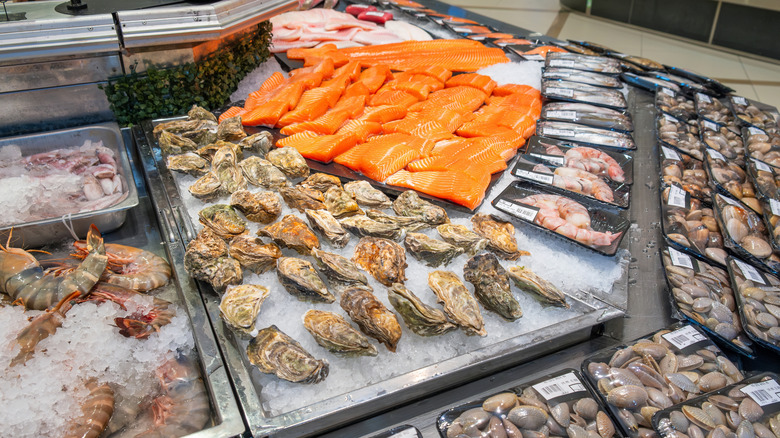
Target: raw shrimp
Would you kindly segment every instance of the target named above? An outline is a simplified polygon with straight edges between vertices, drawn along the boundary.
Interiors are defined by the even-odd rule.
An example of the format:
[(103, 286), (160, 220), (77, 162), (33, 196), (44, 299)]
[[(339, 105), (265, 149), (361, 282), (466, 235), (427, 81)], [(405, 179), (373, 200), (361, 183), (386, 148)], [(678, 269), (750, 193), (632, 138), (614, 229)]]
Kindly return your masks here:
[[(175, 310), (169, 307), (171, 303), (153, 296), (153, 304), (150, 310), (136, 312), (126, 317), (118, 317), (113, 320), (119, 329), (119, 333), (126, 337), (134, 337), (138, 339), (145, 339), (155, 332), (159, 331), (162, 326), (169, 324), (176, 314)], [(141, 294), (136, 291), (121, 286), (99, 281), (87, 297), (76, 301), (111, 301), (119, 305), (123, 310), (127, 310), (125, 305), (127, 301)]]
[[(171, 276), (171, 268), (168, 262), (161, 257), (148, 251), (129, 246), (105, 243), (105, 251), (108, 258), (108, 264), (100, 279), (104, 281), (138, 291), (144, 292), (166, 285)], [(87, 244), (83, 241), (77, 241), (73, 244), (77, 251), (74, 256), (82, 258), (87, 254)]]
[[(553, 184), (573, 191), (592, 196), (600, 201), (610, 202), (614, 202), (614, 195), (612, 190), (607, 183), (598, 176), (585, 170), (568, 167), (560, 167), (555, 169)], [(560, 184), (556, 184), (555, 177), (564, 180)]]
[(625, 178), (623, 170), (616, 160), (603, 151), (588, 147), (575, 147), (568, 150), (565, 155), (565, 163), (566, 167), (578, 168), (599, 175), (605, 175), (615, 182), (624, 182)]
[(85, 386), (90, 392), (85, 402), (81, 407), (83, 415), (75, 419), (66, 432), (65, 436), (69, 437), (88, 438), (96, 438), (100, 436), (106, 427), (114, 411), (114, 391), (106, 384), (99, 384), (95, 379), (91, 379), (86, 382)]
[(52, 309), (32, 319), (29, 325), (21, 330), (17, 336), (17, 342), (20, 346), (20, 351), (10, 364), (11, 367), (27, 362), (32, 356), (37, 345), (44, 339), (53, 334), (62, 324), (65, 317), (65, 313), (72, 307), (70, 301), (78, 296), (80, 292), (74, 292), (63, 299)]
[(590, 216), (586, 208), (581, 204), (566, 197), (545, 194), (529, 195), (519, 200), (519, 202), (540, 208), (533, 222), (586, 245), (609, 246), (621, 233), (615, 234), (609, 232), (597, 232), (590, 227), (591, 223)]

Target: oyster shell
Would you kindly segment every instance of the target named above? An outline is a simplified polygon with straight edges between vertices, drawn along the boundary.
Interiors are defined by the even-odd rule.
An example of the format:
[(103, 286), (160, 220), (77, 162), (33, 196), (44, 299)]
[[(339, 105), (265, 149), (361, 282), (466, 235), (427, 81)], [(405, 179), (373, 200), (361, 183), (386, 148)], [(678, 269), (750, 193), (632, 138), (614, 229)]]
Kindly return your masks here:
[(549, 282), (539, 276), (529, 269), (521, 266), (513, 266), (508, 269), (509, 276), (521, 290), (531, 293), (541, 301), (545, 303), (560, 307), (570, 308), (570, 306), (566, 301), (566, 296), (557, 288)]
[(281, 202), (277, 195), (272, 192), (268, 191), (253, 193), (247, 190), (238, 190), (231, 195), (230, 201), (230, 205), (242, 212), (248, 220), (255, 222), (266, 223), (270, 223), (277, 219), (281, 212)]
[(353, 262), (343, 256), (315, 249), (312, 249), (312, 255), (315, 259), (320, 269), (332, 284), (335, 283), (339, 285), (362, 284), (368, 287), (368, 280)]
[(361, 181), (353, 181), (348, 183), (343, 186), (344, 190), (353, 195), (359, 205), (369, 207), (388, 208), (393, 204), (384, 193), (379, 190), (374, 188), (369, 182), (360, 180)]
[(401, 284), (395, 283), (388, 290), (388, 298), (390, 302), (402, 317), (409, 328), (415, 333), (421, 336), (433, 336), (443, 334), (452, 330), (457, 329), (457, 326), (449, 321), (441, 310), (431, 307), (424, 303), (413, 293)]
[(257, 232), (260, 235), (269, 237), (273, 239), (275, 243), (284, 248), (290, 248), (304, 255), (309, 255), (312, 248), (319, 248), (319, 241), (316, 236), (301, 219), (294, 215), (290, 214), (283, 217), (281, 221), (265, 227)]
[(271, 133), (267, 131), (262, 131), (260, 132), (241, 139), (238, 145), (243, 150), (248, 150), (256, 153), (264, 157), (268, 152), (273, 144), (273, 137)]
[(393, 241), (381, 238), (371, 237), (362, 237), (357, 245), (352, 260), (360, 267), (368, 272), (382, 284), (389, 287), (394, 283), (403, 283), (406, 279), (404, 271), (407, 266), (404, 248)]
[(203, 158), (209, 161), (213, 161), (214, 156), (219, 149), (226, 146), (233, 149), (235, 153), (237, 160), (239, 160), (243, 157), (243, 153), (241, 148), (237, 144), (220, 140), (218, 140), (213, 143), (198, 148), (195, 152)]
[(377, 209), (369, 209), (366, 213), (368, 217), (378, 222), (393, 225), (408, 231), (417, 231), (431, 226), (423, 221), (422, 222), (420, 216), (399, 216), (389, 215)]
[(204, 201), (210, 201), (221, 195), (221, 182), (214, 172), (210, 171), (195, 181), (188, 189), (188, 190), (194, 197)]
[(285, 175), (268, 161), (257, 156), (253, 156), (245, 159), (238, 163), (239, 167), (249, 183), (256, 186), (261, 186), (272, 190), (276, 190), (288, 186), (288, 181)]
[(470, 258), (464, 268), (464, 278), (475, 286), (475, 295), (485, 308), (498, 314), (505, 319), (513, 321), (522, 317), (522, 311), (520, 305), (511, 293), (509, 279), (506, 272), (492, 253), (483, 253)]
[(273, 325), (260, 331), (256, 337), (250, 341), (247, 350), (247, 356), (250, 362), (257, 367), (262, 373), (273, 374), (282, 379), (298, 383), (318, 383), (327, 377), (329, 370), (329, 363), (325, 360), (317, 360), (312, 356), (296, 341)]
[(447, 224), (443, 224), (436, 227), (437, 231), (444, 241), (464, 249), (471, 257), (486, 248), (490, 241), (473, 232), (463, 225)]
[(247, 135), (243, 128), (240, 115), (234, 117), (228, 118), (219, 123), (217, 130), (217, 139), (219, 140), (235, 142), (247, 137)]
[(302, 301), (324, 302), (331, 303), (335, 300), (335, 296), (329, 292), (325, 284), (317, 274), (310, 262), (300, 259), (292, 257), (281, 257), (277, 262), (277, 276), (280, 282), (289, 293)]
[(513, 225), (507, 222), (497, 220), (490, 215), (482, 213), (478, 213), (471, 218), (472, 225), (476, 233), (489, 240), (488, 249), (492, 251), (504, 260), (517, 260), (520, 256), (531, 255), (528, 251), (523, 251), (518, 249)]
[(247, 231), (245, 222), (239, 217), (234, 208), (229, 205), (223, 204), (214, 204), (203, 209), (198, 213), (199, 221), (205, 226), (210, 228), (219, 236), (225, 239), (230, 239), (238, 235), (246, 233)]
[(397, 197), (392, 205), (394, 212), (400, 216), (415, 216), (420, 217), (421, 221), (431, 225), (437, 225), (450, 222), (446, 212), (443, 208), (434, 205), (420, 198), (418, 194), (413, 190), (407, 190)]
[(210, 164), (208, 160), (206, 160), (197, 154), (192, 152), (187, 152), (187, 153), (176, 155), (168, 155), (166, 161), (166, 167), (170, 170), (189, 174), (196, 177), (203, 175), (210, 171)]
[(261, 309), (262, 303), (269, 296), (269, 291), (267, 287), (256, 285), (247, 284), (245, 285), (231, 286), (227, 288), (226, 292), (223, 296), (219, 305), (220, 315), (227, 324), (241, 332), (249, 334), (254, 330), (256, 319)]
[(217, 123), (209, 120), (190, 119), (192, 120), (176, 120), (159, 124), (153, 128), (153, 134), (159, 140), (164, 131), (190, 140), (196, 143), (196, 147), (212, 143), (216, 140)]
[(309, 310), (304, 315), (303, 320), (304, 326), (312, 335), (318, 344), (332, 352), (340, 355), (349, 356), (357, 356), (361, 355), (372, 356), (376, 356), (378, 352), (375, 346), (359, 331), (355, 329), (341, 316), (331, 312), (315, 310)]
[(304, 158), (297, 149), (289, 146), (281, 148), (273, 149), (266, 154), (266, 159), (279, 169), (290, 178), (304, 178), (308, 176), (310, 171), (309, 167)]
[(189, 242), (184, 257), (184, 267), (193, 278), (209, 283), (216, 291), (221, 291), (231, 284), (240, 284), (243, 280), (243, 272), (238, 261), (228, 256), (228, 245), (209, 228), (205, 227), (196, 238)]
[(209, 111), (197, 105), (193, 105), (187, 114), (189, 119), (201, 120), (205, 120), (210, 121), (216, 123), (217, 119), (215, 115)]
[(239, 261), (241, 266), (246, 268), (257, 274), (261, 274), (274, 268), (278, 259), (283, 256), (280, 249), (276, 244), (272, 243), (263, 244), (262, 240), (256, 237), (244, 234), (235, 237), (230, 241), (229, 250), (229, 255)]
[(401, 236), (404, 230), (396, 225), (380, 223), (363, 215), (350, 216), (339, 221), (344, 228), (350, 232), (360, 237), (377, 237), (398, 240)]
[(221, 182), (221, 190), (227, 193), (232, 193), (242, 189), (246, 189), (247, 183), (240, 169), (237, 164), (237, 158), (236, 149), (232, 146), (223, 146), (217, 150), (212, 160), (212, 170), (217, 176)]
[(354, 322), (358, 324), (362, 332), (384, 344), (388, 350), (394, 352), (402, 334), (401, 328), (395, 315), (384, 306), (371, 292), (363, 286), (353, 286), (343, 291), (340, 304)]
[(332, 187), (324, 193), (324, 202), (326, 209), (332, 213), (334, 217), (341, 218), (358, 214), (363, 214), (363, 212), (351, 195), (339, 187)]
[(407, 233), (404, 240), (404, 246), (414, 257), (423, 262), (428, 266), (435, 267), (448, 264), (456, 257), (464, 252), (463, 249), (450, 244), (430, 237), (421, 233)]
[(304, 212), (312, 228), (319, 233), (333, 246), (337, 248), (343, 248), (350, 241), (350, 235), (333, 216), (328, 210), (313, 210), (307, 209)]
[(477, 301), (471, 294), (455, 273), (448, 271), (441, 271), (437, 270), (428, 274), (428, 283), (442, 305), (445, 313), (449, 319), (459, 326), (464, 329), (467, 335), (473, 335), (486, 336), (487, 334)]
[(299, 186), (295, 186), (291, 188), (289, 187), (280, 188), (279, 192), (282, 196), (289, 207), (297, 210), (303, 212), (307, 209), (315, 210), (326, 209), (322, 193), (316, 190), (306, 188)]
[(298, 185), (306, 188), (316, 190), (322, 192), (323, 194), (332, 187), (342, 188), (340, 179), (338, 177), (324, 173), (313, 173)]
[(185, 152), (194, 151), (198, 148), (198, 145), (193, 141), (170, 132), (166, 131), (161, 131), (158, 139), (158, 143), (162, 152), (164, 155), (181, 154)]

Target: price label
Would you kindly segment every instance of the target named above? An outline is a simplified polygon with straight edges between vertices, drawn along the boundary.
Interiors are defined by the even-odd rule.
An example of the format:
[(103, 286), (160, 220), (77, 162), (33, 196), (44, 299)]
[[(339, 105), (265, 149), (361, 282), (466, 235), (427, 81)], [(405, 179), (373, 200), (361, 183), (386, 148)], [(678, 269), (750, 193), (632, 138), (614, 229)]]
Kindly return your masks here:
[(577, 112), (568, 110), (555, 110), (551, 111), (548, 111), (546, 114), (548, 118), (552, 118), (568, 120), (575, 120), (577, 117)]
[(572, 60), (555, 59), (551, 59), (550, 61), (549, 59), (549, 66), (556, 67), (568, 67), (570, 68), (575, 66), (575, 62)]
[(694, 269), (693, 262), (691, 258), (687, 255), (670, 247), (668, 248), (670, 257), (673, 265), (675, 266), (682, 267), (690, 269)]
[(726, 161), (724, 156), (718, 151), (711, 149), (707, 148), (707, 153), (714, 159), (725, 161)]
[(680, 187), (676, 185), (671, 185), (668, 196), (667, 205), (674, 206), (682, 208), (686, 208), (686, 192)]
[(560, 88), (556, 87), (552, 87), (550, 88), (546, 88), (545, 90), (546, 94), (550, 94), (567, 97), (571, 98), (574, 94), (574, 90), (572, 89)]
[(772, 172), (772, 170), (770, 166), (757, 159), (754, 158), (752, 159), (757, 170), (759, 170), (767, 172)]
[(706, 120), (703, 120), (702, 122), (702, 126), (707, 129), (713, 131), (719, 131), (718, 126), (714, 123), (710, 121)]
[(759, 128), (755, 127), (749, 127), (748, 130), (751, 135), (758, 135), (765, 134), (765, 132)]
[(519, 169), (515, 169), (514, 174), (517, 176), (551, 185), (552, 185), (553, 181), (553, 175), (549, 174), (545, 174)]
[(545, 60), (545, 57), (541, 55), (537, 54), (533, 54), (529, 55), (520, 53), (522, 54), (520, 55), (525, 59), (531, 61), (540, 61), (540, 62)]
[(763, 277), (757, 269), (750, 265), (738, 259), (734, 259), (734, 261), (737, 265), (744, 276), (747, 279), (760, 284), (767, 285)]
[(473, 33), (471, 29), (462, 27), (453, 27), (453, 29), (455, 32), (462, 33), (466, 33), (468, 34)]
[(570, 372), (561, 376), (555, 377), (534, 385), (532, 387), (547, 401), (549, 401), (565, 395), (586, 391), (586, 389), (582, 383), (573, 372)]
[(533, 153), (529, 153), (529, 155), (537, 158), (541, 160), (555, 165), (562, 166), (565, 164), (565, 157), (557, 155), (552, 155)]
[(679, 350), (684, 350), (685, 348), (700, 342), (708, 340), (707, 338), (699, 332), (692, 326), (686, 326), (669, 333), (664, 334), (661, 336)]
[(545, 128), (542, 133), (544, 135), (556, 136), (569, 137), (575, 137), (575, 130), (571, 130), (554, 128)]
[(496, 207), (501, 210), (514, 215), (519, 218), (520, 218), (529, 222), (533, 222), (538, 214), (538, 209), (528, 206), (522, 206), (502, 199), (496, 203)]
[(698, 94), (696, 95), (699, 101), (707, 103), (712, 103), (712, 101), (710, 97), (708, 95), (700, 93), (696, 93)]
[(741, 391), (747, 394), (754, 401), (761, 406), (765, 406), (780, 402), (780, 385), (776, 380), (771, 379), (766, 381), (756, 383), (744, 386)]
[(674, 98), (675, 94), (674, 90), (668, 88), (662, 87), (658, 90), (664, 94), (665, 94)]
[(379, 17), (383, 17), (385, 16), (385, 12), (373, 11), (366, 11), (365, 14), (367, 16)]
[(665, 146), (661, 146), (662, 148), (662, 152), (665, 158), (668, 159), (676, 160), (681, 161), (681, 156), (674, 150), (670, 148)]
[(770, 198), (769, 202), (770, 204), (770, 209), (773, 215), (776, 216), (780, 216), (780, 201)]
[(744, 97), (737, 96), (733, 96), (732, 99), (732, 101), (738, 105), (747, 106), (748, 102), (747, 101)]

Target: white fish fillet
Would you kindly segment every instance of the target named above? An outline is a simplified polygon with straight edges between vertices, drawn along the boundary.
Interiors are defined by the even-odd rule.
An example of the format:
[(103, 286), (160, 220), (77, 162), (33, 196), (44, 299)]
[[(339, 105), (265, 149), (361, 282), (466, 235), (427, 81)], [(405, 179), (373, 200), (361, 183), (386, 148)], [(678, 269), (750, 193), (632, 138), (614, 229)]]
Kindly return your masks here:
[(308, 48), (313, 47), (319, 43), (319, 41), (298, 41), (300, 40), (292, 41), (277, 40), (273, 40), (270, 49), (270, 53), (276, 53), (285, 52), (291, 49), (296, 48)]
[(324, 41), (315, 46), (317, 48), (321, 47), (326, 44), (330, 44), (335, 45), (337, 49), (340, 49), (352, 47), (361, 47), (364, 45), (354, 41)]
[(404, 21), (390, 20), (384, 24), (385, 29), (395, 34), (400, 38), (404, 40), (415, 40), (419, 41), (430, 40), (432, 39), (431, 35), (419, 27)]
[(354, 36), (352, 40), (359, 43), (367, 45), (373, 45), (394, 43), (403, 41), (395, 33), (384, 30), (373, 30), (371, 31), (360, 31)]

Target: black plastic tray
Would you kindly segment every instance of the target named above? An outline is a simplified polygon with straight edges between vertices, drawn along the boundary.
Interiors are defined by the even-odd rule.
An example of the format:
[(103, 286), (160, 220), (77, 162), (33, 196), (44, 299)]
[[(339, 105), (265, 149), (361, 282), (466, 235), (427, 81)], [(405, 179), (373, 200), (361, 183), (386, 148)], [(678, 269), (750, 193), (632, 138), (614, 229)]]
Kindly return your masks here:
[[(669, 236), (675, 230), (670, 229), (673, 224), (668, 223), (667, 217), (674, 211), (679, 211), (682, 217), (687, 217), (692, 208), (709, 208), (702, 205), (701, 202), (693, 198), (677, 184), (671, 184), (669, 189), (678, 191), (671, 201), (672, 205), (664, 201), (663, 196), (664, 188), (659, 191), (661, 206), (661, 223), (663, 235), (668, 245), (692, 255), (720, 267), (725, 267), (725, 265), (717, 260), (706, 255), (705, 248), (699, 249), (692, 245), (689, 246), (677, 241)], [(678, 193), (682, 191), (682, 196)]]
[[(662, 144), (675, 149), (681, 153), (688, 155), (699, 160), (704, 160), (704, 150), (706, 147), (699, 137), (698, 128), (697, 126), (694, 133), (694, 127), (685, 121), (668, 114), (658, 114), (656, 118), (655, 128), (657, 141)], [(679, 148), (677, 140), (673, 143), (661, 138), (659, 126), (661, 118), (667, 119), (670, 123), (674, 123), (678, 126), (684, 126), (687, 133), (693, 135), (698, 142), (697, 150), (690, 151)], [(680, 134), (678, 129), (678, 139)]]
[[(736, 279), (738, 275), (744, 278), (749, 278), (745, 274), (740, 264), (750, 265), (743, 261), (739, 261), (734, 257), (727, 258), (727, 268), (729, 273), (732, 289), (735, 293), (736, 303), (741, 322), (745, 332), (751, 339), (759, 345), (777, 354), (780, 354), (780, 341), (771, 342), (764, 339), (750, 328), (746, 316), (744, 307), (745, 303), (745, 298), (738, 288)], [(750, 273), (751, 277), (758, 279), (760, 278), (764, 285), (753, 279), (750, 280), (760, 289), (764, 289), (769, 286), (775, 290), (780, 291), (780, 279), (774, 276), (755, 270)]]
[[(780, 118), (777, 108), (773, 106), (764, 103), (738, 96), (731, 95), (728, 100), (729, 106), (735, 118), (741, 122), (744, 126), (754, 126), (768, 132), (776, 133), (780, 133), (780, 128), (778, 125), (778, 118)], [(744, 110), (743, 109), (751, 104), (773, 119), (773, 121), (761, 124), (750, 123), (747, 119)]]
[[(616, 161), (623, 171), (624, 175), (624, 184), (633, 184), (633, 156), (611, 150), (607, 150), (582, 143), (537, 136), (531, 136), (528, 141), (525, 152), (529, 157), (541, 162), (549, 163), (559, 165), (566, 152), (574, 148), (581, 147), (592, 149), (602, 152)], [(557, 155), (549, 150), (552, 148), (558, 148), (564, 155)]]
[[(545, 99), (568, 102), (584, 103), (616, 110), (623, 111), (627, 108), (627, 103), (624, 96), (620, 91), (571, 82), (555, 80), (543, 81), (541, 93)], [(609, 98), (609, 101), (604, 99)]]
[(597, 73), (565, 68), (558, 68), (552, 67), (550, 68), (545, 68), (542, 73), (543, 80), (565, 80), (573, 82), (577, 82), (600, 87), (618, 89), (624, 87), (619, 79), (613, 76)]
[(636, 149), (636, 144), (630, 134), (623, 133), (566, 122), (539, 121), (536, 126), (536, 135), (544, 137), (549, 137), (588, 145), (609, 148), (623, 151)]
[[(679, 93), (668, 87), (657, 87), (654, 101), (656, 109), (664, 113), (669, 114), (676, 118), (687, 121), (697, 118), (697, 115), (695, 111), (694, 102), (683, 94)], [(676, 101), (684, 100), (688, 101), (693, 108), (689, 110), (682, 108), (672, 109), (668, 102), (663, 101), (668, 99), (678, 100)]]
[(598, 128), (629, 133), (633, 131), (633, 123), (630, 114), (624, 111), (620, 111), (588, 104), (563, 102), (549, 102), (543, 106), (540, 118), (543, 120), (560, 121), (566, 121)]
[(724, 95), (735, 91), (735, 90), (723, 84), (716, 80), (693, 72), (682, 68), (666, 65), (665, 66), (669, 72), (679, 76), (686, 77), (692, 80), (700, 83), (706, 86), (716, 94), (719, 95)]
[(620, 65), (616, 60), (604, 57), (596, 57), (571, 53), (549, 53), (545, 60), (545, 68), (553, 67), (574, 69), (599, 73), (616, 75), (621, 72)]

